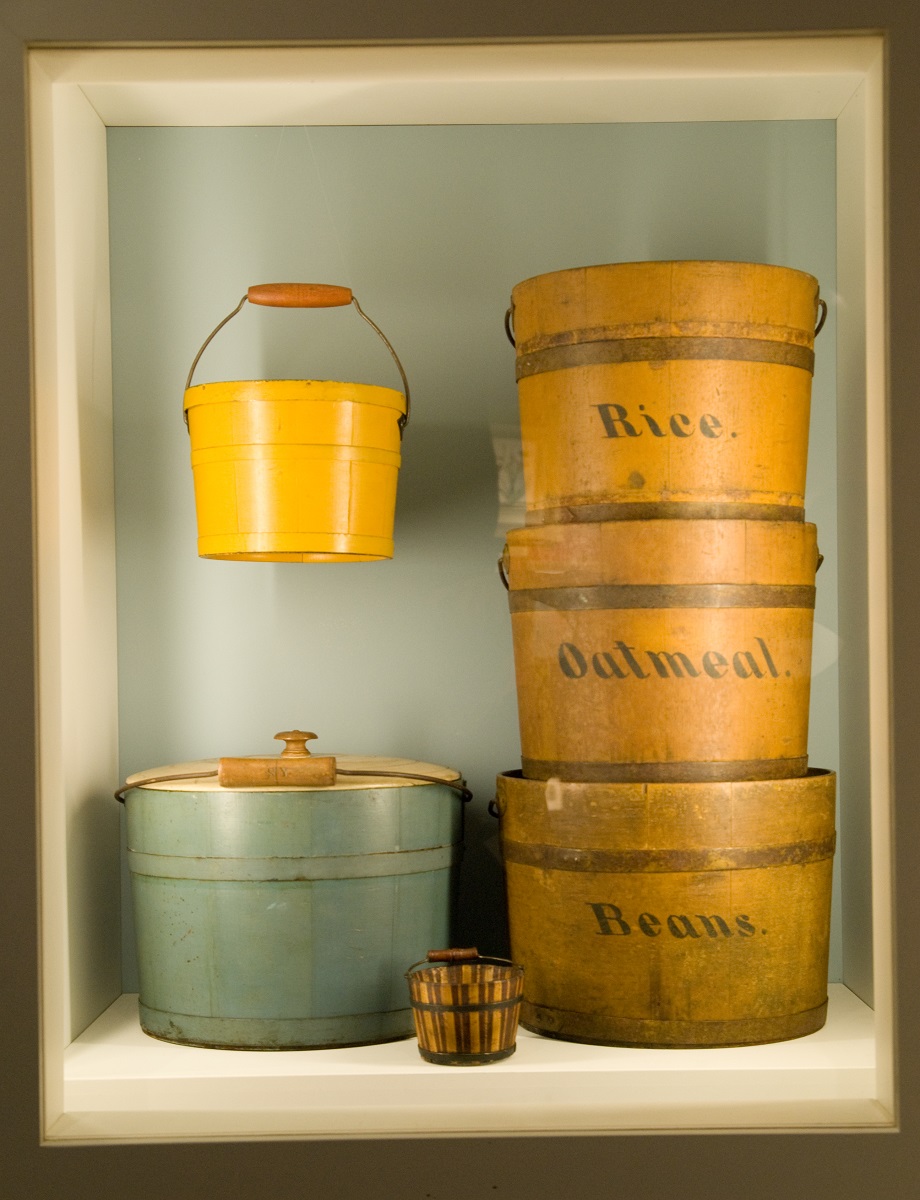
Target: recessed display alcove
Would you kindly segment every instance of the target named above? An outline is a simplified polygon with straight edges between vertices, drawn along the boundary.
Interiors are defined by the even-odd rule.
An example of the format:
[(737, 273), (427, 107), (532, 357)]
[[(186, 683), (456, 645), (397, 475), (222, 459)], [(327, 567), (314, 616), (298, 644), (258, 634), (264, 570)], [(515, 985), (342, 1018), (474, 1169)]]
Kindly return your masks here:
[[(895, 1112), (890, 884), (885, 314), (882, 251), (882, 47), (878, 38), (841, 38), (431, 46), (33, 49), (30, 59), (39, 663), (44, 1137), (50, 1142), (729, 1130), (891, 1128)], [(122, 900), (119, 809), (111, 795), (125, 773), (178, 760), (268, 750), (275, 729), (321, 721), (324, 751), (406, 755), (458, 767), (475, 791), (463, 903), (501, 906), (495, 828), (485, 811), (496, 773), (519, 766), (507, 603), (494, 567), (507, 521), (521, 518), (508, 479), (515, 456), (515, 367), (501, 324), (510, 288), (528, 273), (625, 258), (744, 258), (815, 270), (831, 313), (817, 350), (807, 517), (817, 523), (822, 548), (810, 755), (840, 776), (829, 1017), (821, 1032), (796, 1041), (739, 1049), (659, 1051), (566, 1044), (521, 1031), (515, 1056), (486, 1070), (458, 1071), (422, 1063), (413, 1040), (350, 1049), (269, 1053), (196, 1050), (147, 1039), (138, 1028), (129, 899)], [(350, 285), (400, 349), (415, 392), (397, 499), (396, 556), (392, 563), (331, 566), (225, 563), (197, 560), (181, 388), (194, 351), (259, 273)], [(322, 314), (281, 314), (275, 324), (250, 322), (201, 366), (223, 378), (346, 370), (353, 353), (369, 381), (395, 385), (386, 353)]]

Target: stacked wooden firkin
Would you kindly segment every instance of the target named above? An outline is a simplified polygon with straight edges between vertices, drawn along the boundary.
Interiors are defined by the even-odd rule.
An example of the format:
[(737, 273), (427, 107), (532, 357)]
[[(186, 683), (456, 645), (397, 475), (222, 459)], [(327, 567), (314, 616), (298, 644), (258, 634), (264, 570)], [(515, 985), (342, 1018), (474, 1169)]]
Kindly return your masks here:
[(512, 956), (526, 968), (522, 1024), (544, 1034), (583, 1041), (650, 1046), (710, 1046), (773, 1041), (811, 1033), (825, 1022), (835, 783), (833, 772), (807, 769), (807, 733), (817, 545), (815, 527), (803, 519), (814, 336), (822, 303), (815, 278), (800, 271), (756, 264), (688, 261), (615, 264), (550, 273), (520, 283), (512, 293), (528, 525), (509, 533), (502, 567), (509, 587), (522, 748), (522, 770), (498, 777)]

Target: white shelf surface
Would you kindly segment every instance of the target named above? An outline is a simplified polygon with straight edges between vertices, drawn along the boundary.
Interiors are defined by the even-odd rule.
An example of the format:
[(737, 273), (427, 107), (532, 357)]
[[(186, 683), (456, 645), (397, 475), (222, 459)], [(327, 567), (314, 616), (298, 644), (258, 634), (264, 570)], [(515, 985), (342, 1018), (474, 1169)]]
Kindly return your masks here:
[(438, 1067), (422, 1061), (414, 1039), (356, 1048), (274, 1052), (205, 1050), (164, 1043), (145, 1036), (138, 1023), (136, 994), (121, 995), (65, 1052), (65, 1110), (49, 1132), (49, 1140), (128, 1140), (294, 1137), (344, 1137), (584, 1133), (673, 1129), (703, 1131), (752, 1128), (860, 1128), (890, 1125), (893, 1118), (877, 1103), (874, 1015), (851, 991), (831, 984), (828, 1021), (822, 1030), (805, 1038), (763, 1046), (717, 1049), (649, 1050), (585, 1045), (547, 1039), (520, 1029), (515, 1054), (502, 1063), (476, 1068)]

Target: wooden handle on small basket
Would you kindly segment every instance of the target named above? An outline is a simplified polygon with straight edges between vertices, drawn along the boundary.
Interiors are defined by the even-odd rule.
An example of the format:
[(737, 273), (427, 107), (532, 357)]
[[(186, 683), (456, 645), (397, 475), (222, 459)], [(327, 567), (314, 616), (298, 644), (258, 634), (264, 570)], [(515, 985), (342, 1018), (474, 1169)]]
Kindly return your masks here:
[(251, 286), (247, 292), (247, 298), (250, 303), (269, 306), (296, 308), (317, 308), (343, 306), (351, 303), (353, 298), (351, 289), (343, 286), (311, 283), (271, 283)]
[(464, 961), (479, 958), (478, 950), (474, 947), (468, 948), (450, 949), (429, 951), (426, 959), (430, 962), (449, 962)]

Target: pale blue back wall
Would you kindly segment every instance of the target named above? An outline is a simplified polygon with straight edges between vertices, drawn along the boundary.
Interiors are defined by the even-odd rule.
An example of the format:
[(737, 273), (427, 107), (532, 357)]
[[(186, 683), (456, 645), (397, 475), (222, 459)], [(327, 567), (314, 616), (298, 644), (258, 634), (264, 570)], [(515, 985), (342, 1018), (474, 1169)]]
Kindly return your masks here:
[[(807, 505), (826, 558), (819, 579), (810, 753), (813, 766), (837, 767), (835, 372), (835, 128), (832, 122), (367, 128), (109, 129), (116, 456), (121, 761), (123, 773), (187, 759), (275, 751), (274, 732), (299, 725), (321, 733), (317, 751), (408, 756), (457, 766), (477, 795), (469, 815), (459, 940), (500, 951), (504, 933), (495, 822), (485, 812), (497, 772), (520, 765), (509, 616), (495, 564), (501, 549), (492, 430), (517, 422), (514, 357), (501, 326), (512, 285), (536, 273), (593, 263), (643, 259), (718, 258), (776, 263), (817, 276), (831, 313), (817, 344)], [(398, 350), (411, 381), (413, 408), (399, 481), (395, 558), (390, 562), (348, 565), (239, 564), (198, 560), (188, 440), (180, 412), (186, 374), (200, 343), (252, 283), (305, 279), (349, 285)], [(392, 360), (354, 311), (289, 312), (246, 307), (204, 356), (195, 380), (273, 377), (341, 378), (400, 386)], [(126, 989), (136, 988), (130, 922), (126, 921)], [(836, 906), (830, 978), (840, 979), (840, 934)]]

